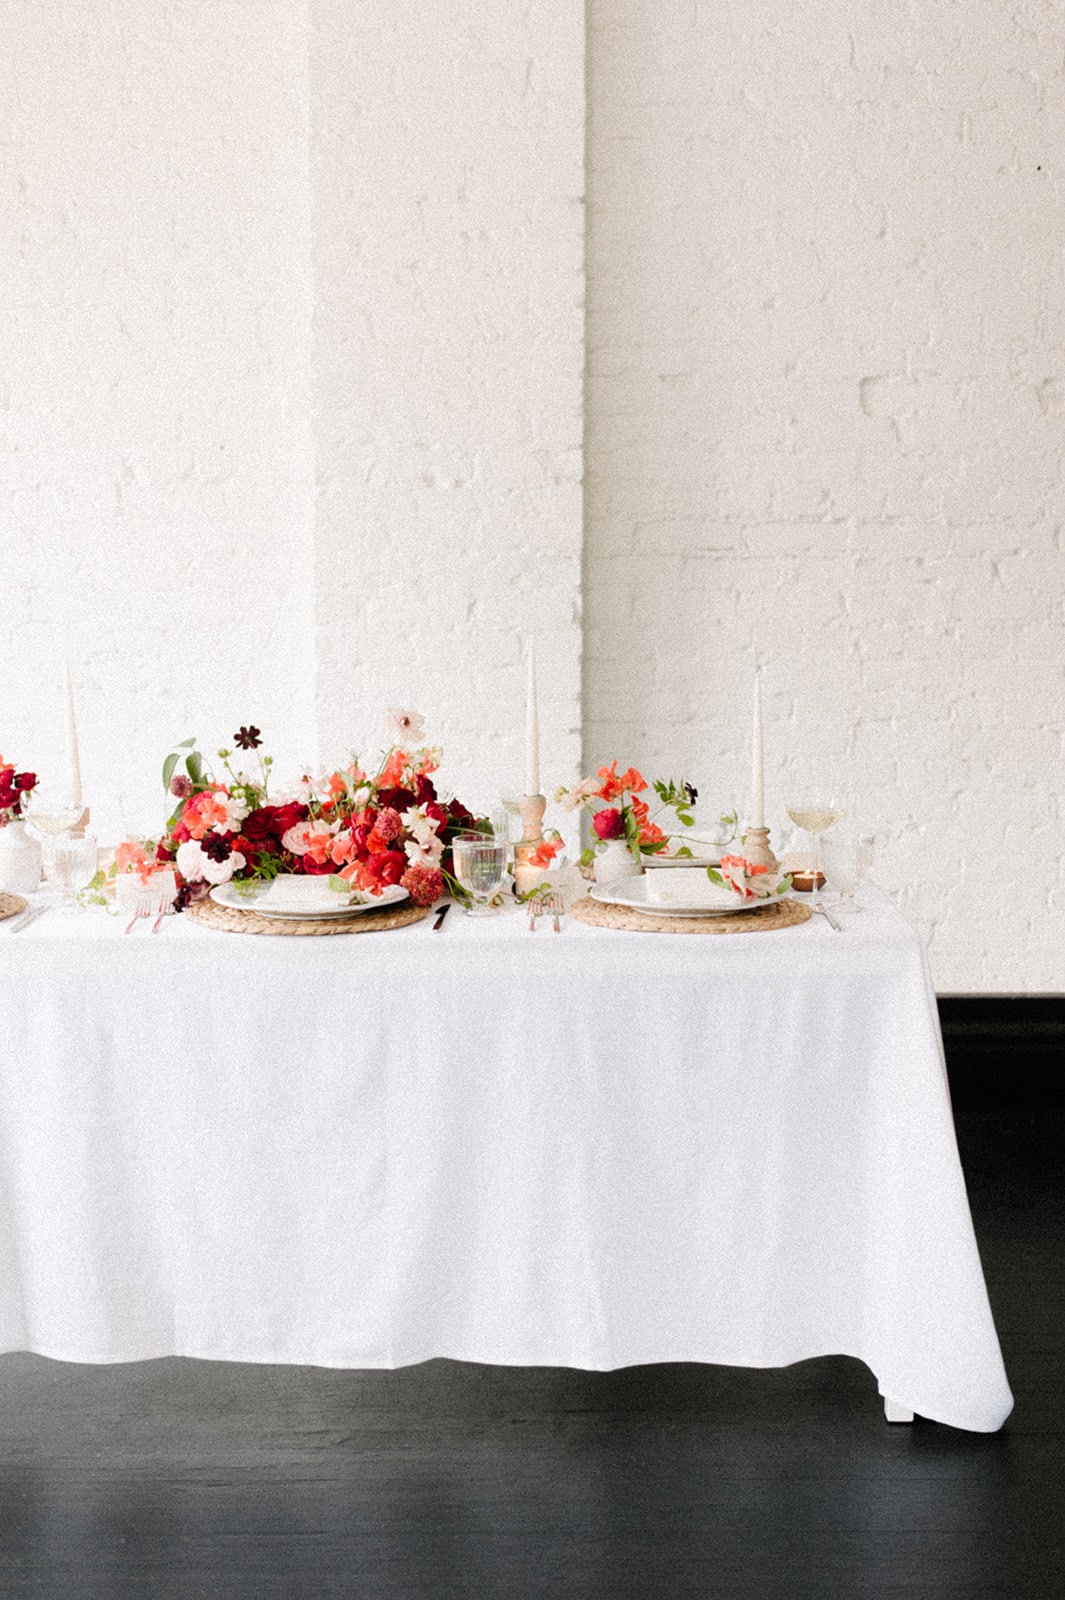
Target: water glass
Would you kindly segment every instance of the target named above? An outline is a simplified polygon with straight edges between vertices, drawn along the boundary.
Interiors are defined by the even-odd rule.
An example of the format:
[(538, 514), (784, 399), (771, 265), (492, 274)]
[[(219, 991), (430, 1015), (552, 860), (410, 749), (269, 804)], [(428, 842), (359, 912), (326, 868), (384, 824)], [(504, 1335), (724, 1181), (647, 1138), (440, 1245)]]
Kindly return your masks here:
[(91, 836), (80, 838), (60, 836), (50, 842), (45, 851), (46, 879), (59, 890), (61, 898), (57, 909), (69, 911), (78, 909), (77, 894), (88, 885), (97, 870), (98, 852), (96, 839)]
[(839, 911), (846, 913), (855, 913), (861, 910), (855, 896), (863, 878), (873, 863), (875, 841), (871, 834), (850, 833), (828, 840), (824, 846), (825, 870), (827, 880), (840, 892)]
[(482, 916), (491, 914), (490, 901), (502, 886), (507, 867), (510, 847), (508, 843), (491, 835), (468, 833), (456, 836), (452, 844), (454, 878), (469, 893), (473, 902), (467, 909), (469, 915)]

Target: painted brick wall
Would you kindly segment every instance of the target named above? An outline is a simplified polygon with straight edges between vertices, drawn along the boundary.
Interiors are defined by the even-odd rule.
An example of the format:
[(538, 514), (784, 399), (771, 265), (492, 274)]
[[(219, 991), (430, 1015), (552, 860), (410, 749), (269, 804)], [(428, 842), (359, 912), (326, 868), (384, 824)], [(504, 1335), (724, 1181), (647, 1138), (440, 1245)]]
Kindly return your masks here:
[(102, 836), (161, 821), (160, 761), (170, 743), (196, 733), (210, 748), (233, 733), (234, 718), (258, 721), (281, 756), (299, 757), (313, 722), (313, 460), (311, 428), (311, 258), (305, 14), (288, 0), (95, 0), (3, 0), (0, 9), (0, 623), (5, 661), (0, 697), (0, 749), (48, 774), (61, 747), (60, 667), (65, 626), (79, 694), (85, 783)]
[(444, 784), (486, 808), (522, 780), (525, 639), (535, 637), (540, 667), (543, 782), (557, 784), (575, 776), (579, 760), (583, 274), (583, 8), (569, 0), (539, 0), (519, 8), (478, 0), (429, 0), (422, 5), (352, 8), (343, 0), (313, 0), (312, 122), (316, 254), (318, 712), (323, 746), (379, 737), (378, 711), (389, 704), (411, 704), (426, 714), (430, 735), (445, 745)]
[[(752, 667), (765, 665), (769, 820), (780, 827), (789, 790), (831, 783), (881, 839), (878, 877), (930, 938), (937, 986), (946, 991), (1063, 990), (1061, 788), (1065, 674), (1061, 481), (1065, 386), (1062, 224), (1065, 19), (1050, 3), (802, 5), (590, 0), (585, 730), (588, 762), (612, 755), (694, 775), (712, 809), (746, 797)], [(1006, 883), (989, 895), (992, 863), (1004, 864)]]

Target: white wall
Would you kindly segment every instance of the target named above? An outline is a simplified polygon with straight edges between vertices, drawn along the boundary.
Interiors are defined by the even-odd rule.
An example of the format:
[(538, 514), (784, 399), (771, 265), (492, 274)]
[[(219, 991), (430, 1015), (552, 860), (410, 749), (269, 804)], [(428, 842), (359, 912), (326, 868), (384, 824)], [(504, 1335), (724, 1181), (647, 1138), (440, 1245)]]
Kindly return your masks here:
[(1062, 455), (1065, 390), (1062, 224), (1065, 19), (1046, 3), (813, 5), (591, 0), (590, 28), (585, 729), (589, 765), (608, 755), (694, 776), (709, 804), (745, 803), (752, 666), (765, 663), (770, 821), (782, 825), (788, 791), (816, 781), (836, 785), (882, 841), (879, 877), (930, 937), (936, 981), (943, 991), (1063, 990), (1062, 741), (1063, 712)]
[(163, 815), (157, 772), (170, 743), (196, 732), (209, 750), (253, 719), (284, 767), (382, 741), (384, 707), (398, 702), (426, 712), (430, 737), (445, 744), (444, 785), (488, 807), (520, 777), (524, 640), (536, 638), (541, 662), (545, 769), (558, 782), (576, 775), (579, 751), (583, 242), (583, 13), (569, 0), (542, 0), (519, 11), (452, 0), (374, 10), (337, 0), (116, 0), (91, 6), (5, 0), (1, 6), (4, 199), (0, 451), (3, 461), (0, 626), (31, 670), (0, 690), (0, 749), (45, 773), (56, 766), (64, 625), (77, 684), (86, 783), (99, 830), (153, 826)]
[(195, 734), (214, 747), (248, 718), (265, 728), (280, 755), (298, 758), (314, 719), (311, 382), (312, 292), (304, 7), (281, 0), (96, 0), (91, 4), (6, 0), (0, 7), (0, 576), (0, 621), (6, 664), (0, 696), (0, 749), (46, 774), (55, 767), (60, 726), (59, 669), (65, 624), (79, 699), (85, 780), (96, 826), (112, 834), (124, 823), (146, 827), (163, 819), (160, 762), (171, 742)]
[[(546, 772), (554, 784), (577, 770), (583, 603), (585, 754), (695, 778), (708, 810), (745, 798), (751, 667), (765, 663), (771, 819), (780, 824), (787, 791), (815, 777), (838, 785), (883, 840), (880, 876), (929, 935), (941, 989), (1061, 991), (1062, 477), (1065, 371), (1060, 214), (1065, 22), (1042, 0), (912, 8), (592, 0), (589, 16), (589, 197), (585, 544), (581, 576), (583, 6), (574, 0), (352, 6), (336, 0), (0, 0), (0, 618), (7, 663), (0, 689), (0, 749), (46, 771), (56, 763), (63, 626), (79, 682), (86, 782), (103, 831), (159, 817), (155, 772), (168, 742), (195, 731), (211, 746), (251, 717), (284, 762), (375, 739), (384, 705), (412, 701), (446, 747), (445, 783), (486, 804), (519, 776), (523, 636), (540, 644)], [(989, 906), (988, 863), (1005, 859), (1015, 881)]]
[(583, 360), (583, 9), (572, 0), (539, 0), (517, 8), (485, 0), (450, 0), (353, 9), (347, 0), (313, 0), (312, 120), (316, 266), (318, 710), (323, 748), (379, 731), (379, 709), (397, 701), (426, 713), (428, 731), (446, 750), (441, 780), (470, 803), (489, 808), (521, 782), (525, 640), (536, 639), (542, 696), (543, 770), (558, 783), (575, 777), (580, 755), (581, 399)]

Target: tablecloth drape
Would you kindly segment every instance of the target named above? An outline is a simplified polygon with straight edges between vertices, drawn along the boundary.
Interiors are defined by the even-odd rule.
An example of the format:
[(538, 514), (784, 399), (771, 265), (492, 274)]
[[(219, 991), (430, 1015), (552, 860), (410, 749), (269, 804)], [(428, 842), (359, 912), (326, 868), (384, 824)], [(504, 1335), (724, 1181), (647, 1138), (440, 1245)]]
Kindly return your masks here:
[(425, 923), (394, 932), (326, 939), (242, 937), (171, 919), (162, 935), (123, 934), (104, 914), (47, 915), (17, 936), (0, 937), (0, 1346), (74, 1360), (117, 1361), (168, 1355), (377, 1368), (444, 1356), (483, 1362), (604, 1368), (666, 1360), (774, 1366), (832, 1353), (864, 1360), (884, 1392), (927, 1417), (982, 1432), (1000, 1427), (1012, 1404), (986, 1295), (954, 1137), (932, 988), (920, 940), (874, 892), (839, 936), (821, 920), (777, 933), (721, 938), (602, 932), (569, 922), (561, 938), (514, 915), (480, 923), (454, 912), (439, 934)]

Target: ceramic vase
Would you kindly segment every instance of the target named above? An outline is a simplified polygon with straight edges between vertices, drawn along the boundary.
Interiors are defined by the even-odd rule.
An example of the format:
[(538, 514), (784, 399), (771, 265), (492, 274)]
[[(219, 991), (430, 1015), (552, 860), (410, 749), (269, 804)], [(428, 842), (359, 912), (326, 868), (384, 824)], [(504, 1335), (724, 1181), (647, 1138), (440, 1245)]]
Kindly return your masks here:
[(594, 864), (595, 882), (605, 883), (626, 877), (642, 875), (643, 870), (642, 863), (632, 852), (622, 838), (608, 841), (595, 856)]
[(40, 846), (28, 833), (23, 820), (15, 819), (0, 828), (0, 890), (23, 895), (32, 893), (40, 886), (42, 875), (42, 854)]

